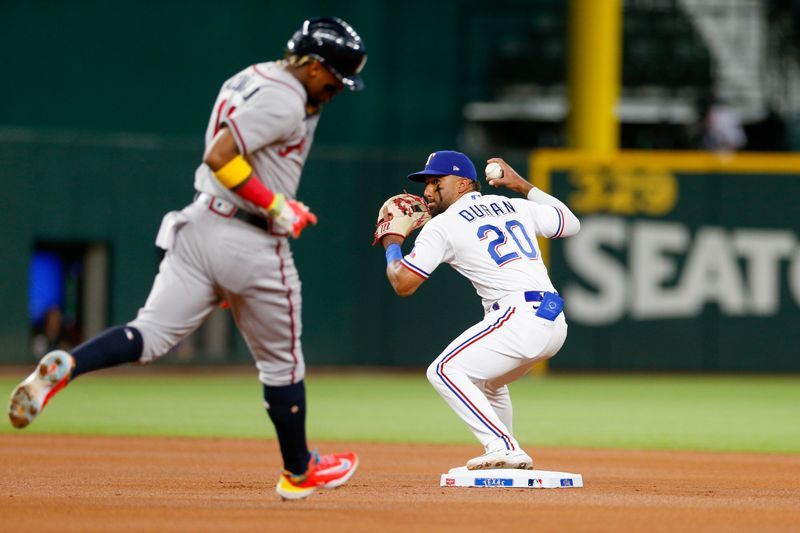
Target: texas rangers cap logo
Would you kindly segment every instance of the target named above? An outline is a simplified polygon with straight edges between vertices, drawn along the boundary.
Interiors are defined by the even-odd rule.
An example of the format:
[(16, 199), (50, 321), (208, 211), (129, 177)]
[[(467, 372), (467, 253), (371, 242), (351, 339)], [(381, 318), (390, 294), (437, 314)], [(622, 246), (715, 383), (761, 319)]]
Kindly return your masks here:
[(424, 170), (408, 175), (409, 180), (421, 183), (425, 183), (428, 178), (434, 176), (441, 176), (454, 175), (475, 181), (477, 180), (477, 174), (475, 170), (474, 165), (471, 161), (465, 154), (458, 152), (445, 150), (429, 153)]

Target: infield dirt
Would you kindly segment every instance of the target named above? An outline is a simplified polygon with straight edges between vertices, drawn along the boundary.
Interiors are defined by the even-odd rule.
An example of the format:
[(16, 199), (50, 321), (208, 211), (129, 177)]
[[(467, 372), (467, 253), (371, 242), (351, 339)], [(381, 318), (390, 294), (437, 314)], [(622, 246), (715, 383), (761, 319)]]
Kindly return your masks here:
[(217, 439), (86, 437), (31, 435), (0, 435), (0, 531), (91, 531), (128, 530), (151, 531), (468, 531), (800, 531), (800, 455), (784, 455), (531, 448), (536, 468), (582, 473), (586, 487), (581, 489), (439, 488), (439, 475), (476, 454), (476, 447), (355, 443), (317, 443), (321, 452), (353, 449), (361, 455), (359, 471), (343, 489), (317, 492), (305, 501), (284, 502), (273, 492), (280, 466), (276, 441)]

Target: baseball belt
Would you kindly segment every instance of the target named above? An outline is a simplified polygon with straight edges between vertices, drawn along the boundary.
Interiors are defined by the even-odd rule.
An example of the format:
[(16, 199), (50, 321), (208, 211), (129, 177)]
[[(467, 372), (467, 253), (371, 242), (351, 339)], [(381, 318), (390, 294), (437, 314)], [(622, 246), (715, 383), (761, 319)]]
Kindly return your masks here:
[(243, 221), (266, 231), (270, 232), (270, 224), (268, 219), (248, 212), (241, 209), (229, 202), (220, 198), (204, 192), (198, 192), (195, 196), (195, 201), (204, 205), (212, 212), (219, 216), (226, 218), (235, 218)]
[[(504, 306), (522, 306), (529, 303), (535, 304), (543, 300), (548, 291), (525, 291), (523, 292), (510, 294), (503, 297), (499, 300), (493, 303), (490, 307), (491, 310), (498, 310)], [(557, 292), (551, 293), (557, 296)], [(534, 305), (535, 309), (539, 305)]]

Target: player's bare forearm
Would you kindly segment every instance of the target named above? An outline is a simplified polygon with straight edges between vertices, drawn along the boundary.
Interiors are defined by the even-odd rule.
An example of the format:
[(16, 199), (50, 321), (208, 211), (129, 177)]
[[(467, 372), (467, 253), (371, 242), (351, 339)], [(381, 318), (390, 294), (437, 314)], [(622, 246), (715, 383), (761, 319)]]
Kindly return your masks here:
[(486, 163), (496, 163), (500, 165), (503, 170), (503, 177), (491, 180), (490, 185), (497, 188), (502, 186), (526, 196), (533, 187), (533, 185), (521, 176), (506, 162), (501, 158), (489, 158)]
[(400, 261), (395, 261), (387, 265), (386, 273), (389, 281), (398, 296), (403, 297), (407, 297), (414, 293), (424, 280), (401, 265)]
[[(386, 270), (387, 278), (398, 296), (405, 297), (409, 296), (414, 293), (424, 280), (404, 267), (399, 260), (388, 262)], [(394, 244), (402, 245), (404, 238), (397, 235), (387, 235), (382, 238), (381, 242), (385, 249)]]
[(219, 170), (239, 154), (239, 150), (232, 135), (227, 127), (222, 127), (209, 145), (204, 155), (203, 161), (214, 171)]
[(261, 208), (264, 215), (271, 219), (273, 226), (297, 239), (305, 227), (317, 224), (317, 217), (305, 204), (286, 198), (283, 193), (276, 193), (264, 185), (254, 173), (249, 161), (239, 154), (239, 150), (231, 133), (228, 128), (222, 128), (213, 139), (204, 155), (204, 163), (209, 166), (220, 183), (241, 197)]
[(385, 250), (392, 244), (399, 244), (401, 247), (405, 239), (398, 235), (390, 234), (392, 235), (386, 235), (381, 239), (381, 243)]

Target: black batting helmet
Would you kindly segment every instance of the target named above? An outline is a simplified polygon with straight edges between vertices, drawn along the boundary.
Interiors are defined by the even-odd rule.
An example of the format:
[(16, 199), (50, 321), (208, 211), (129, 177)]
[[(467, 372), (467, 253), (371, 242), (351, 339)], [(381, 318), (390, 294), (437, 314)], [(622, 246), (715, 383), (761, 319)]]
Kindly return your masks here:
[(299, 57), (308, 56), (323, 62), (328, 69), (346, 86), (351, 90), (360, 90), (365, 86), (360, 73), (366, 61), (366, 52), (364, 43), (352, 27), (344, 21), (336, 17), (320, 17), (306, 20), (300, 28), (287, 43), (287, 53)]

